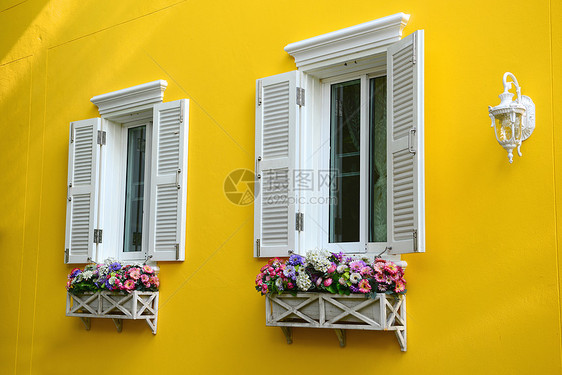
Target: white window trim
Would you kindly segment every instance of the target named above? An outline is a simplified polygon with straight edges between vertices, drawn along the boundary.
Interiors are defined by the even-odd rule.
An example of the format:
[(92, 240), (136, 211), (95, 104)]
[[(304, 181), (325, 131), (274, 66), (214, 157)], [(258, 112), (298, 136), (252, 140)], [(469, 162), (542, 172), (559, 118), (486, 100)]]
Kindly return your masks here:
[(127, 122), (114, 118), (121, 112), (125, 116), (139, 110), (145, 109), (150, 105), (163, 102), (164, 92), (168, 84), (164, 79), (155, 81), (135, 86), (112, 92), (92, 97), (91, 102), (97, 106), (102, 117), (110, 117), (118, 122)]
[[(367, 208), (369, 203), (367, 192), (368, 187), (369, 165), (368, 155), (369, 145), (369, 130), (368, 126), (369, 116), (369, 105), (362, 105), (361, 110), (361, 122), (360, 129), (361, 147), (360, 165), (360, 221), (362, 224), (359, 229), (359, 241), (351, 243), (329, 243), (327, 235), (323, 235), (321, 244), (322, 248), (334, 252), (338, 252), (342, 251), (347, 253), (360, 254), (368, 252), (377, 254), (383, 252), (386, 247), (386, 242), (374, 242), (368, 243), (368, 217)], [(321, 155), (319, 169), (324, 170), (330, 169), (330, 160), (329, 156), (330, 142), (330, 115), (331, 111), (330, 104), (330, 95), (331, 85), (355, 79), (361, 80), (361, 99), (369, 100), (369, 80), (378, 77), (386, 75), (384, 74), (372, 74), (365, 72), (360, 73), (334, 77), (321, 80), (322, 90), (322, 104), (321, 108), (322, 118), (319, 124), (321, 137), (319, 154)], [(322, 220), (322, 228), (329, 228), (329, 208), (327, 203), (320, 206), (320, 220)], [(323, 186), (323, 188), (320, 192), (322, 197), (329, 197), (329, 190), (327, 186)], [(366, 248), (366, 242), (369, 246), (369, 249)]]
[[(145, 259), (148, 251), (148, 239), (150, 211), (150, 185), (151, 169), (152, 165), (151, 161), (151, 157), (146, 157), (145, 161), (144, 200), (143, 205), (142, 244), (141, 252), (124, 252), (124, 236), (118, 236), (119, 240), (116, 248), (120, 250), (120, 259), (124, 261), (133, 261), (141, 259)], [(128, 145), (128, 130), (134, 127), (146, 125), (146, 138), (145, 155), (151, 155), (152, 147), (152, 119), (144, 119), (122, 124), (121, 135), (121, 149), (126, 154)], [(125, 190), (123, 187), (121, 190), (117, 207), (119, 211), (119, 223), (124, 223), (125, 217), (125, 210), (124, 210), (126, 198)], [(125, 178), (115, 185), (119, 185), (126, 186), (126, 179), (127, 159), (126, 155), (122, 158), (120, 167)], [(141, 255), (140, 259), (138, 255)]]
[[(287, 45), (285, 49), (295, 60), (298, 70), (258, 79), (256, 87), (256, 172), (258, 179), (263, 168), (261, 162), (264, 142), (277, 147), (295, 147), (296, 161), (290, 168), (320, 172), (320, 168), (327, 165), (322, 151), (326, 146), (326, 115), (328, 95), (322, 94), (331, 79), (344, 80), (358, 78), (362, 75), (373, 76), (386, 75), (389, 97), (387, 97), (387, 143), (390, 147), (387, 152), (387, 172), (389, 176), (387, 210), (389, 232), (386, 243), (369, 243), (365, 241), (360, 249), (349, 249), (348, 244), (340, 244), (344, 250), (370, 256), (386, 252), (382, 257), (400, 262), (400, 253), (425, 252), (424, 220), (423, 153), (423, 30), (418, 30), (402, 39), (402, 31), (410, 16), (400, 13), (359, 25)], [(266, 212), (261, 203), (255, 204), (254, 249), (255, 256), (286, 256), (292, 249), (301, 254), (316, 247), (324, 247), (327, 242), (327, 194), (314, 190), (293, 191), (296, 205), (291, 208), (297, 213), (299, 225), (295, 228), (293, 216), (284, 217), (282, 212), (268, 211), (265, 219), (268, 224), (287, 222), (288, 231), (296, 230), (295, 242), (288, 236), (285, 244), (278, 241), (285, 232), (278, 227), (266, 244), (266, 237), (261, 230), (263, 216)], [(301, 82), (296, 89), (300, 96), (305, 91), (305, 100), (295, 102), (298, 107), (296, 116), (292, 116), (293, 99), (282, 103), (270, 98), (270, 104), (286, 110), (287, 130), (295, 129), (295, 142), (287, 146), (282, 139), (276, 139), (276, 130), (272, 128), (266, 137), (263, 132), (267, 124), (263, 121), (262, 88), (278, 79)], [(395, 95), (391, 85), (395, 79), (412, 80), (411, 84), (398, 86), (398, 91)], [(284, 97), (293, 95), (293, 90), (290, 86)], [(391, 174), (395, 167), (400, 169), (397, 175)], [(367, 137), (362, 137), (362, 145), (368, 142)], [(404, 101), (408, 96), (412, 96), (412, 102)], [(407, 114), (411, 114), (413, 121), (409, 121)], [(364, 160), (362, 169), (368, 168)], [(395, 63), (401, 64), (394, 71)], [(279, 245), (276, 250), (273, 245)], [(395, 98), (400, 95), (401, 100)]]
[[(400, 40), (402, 36), (402, 31), (411, 16), (403, 13), (393, 15), (339, 30), (290, 44), (285, 47), (285, 51), (292, 56), (299, 71), (321, 78), (339, 75), (345, 71), (349, 72), (352, 65), (354, 70), (361, 70), (378, 65), (377, 60), (388, 46)], [(344, 71), (339, 70), (343, 67)]]
[[(329, 168), (329, 160), (326, 156), (326, 150), (329, 146), (329, 85), (333, 83), (359, 78), (365, 80), (366, 76), (387, 75), (387, 48), (401, 39), (403, 29), (411, 16), (403, 13), (393, 15), (332, 32), (287, 45), (285, 49), (294, 59), (298, 70), (303, 73), (302, 81), (305, 88), (307, 105), (301, 109), (308, 125), (301, 127), (299, 137), (305, 147), (301, 147), (300, 168), (317, 170)], [(298, 236), (299, 249), (301, 253), (318, 246), (334, 251), (342, 250), (351, 254), (377, 255), (385, 251), (387, 243), (371, 243), (362, 241), (355, 243), (328, 243), (327, 235), (329, 215), (328, 205), (307, 205), (297, 206), (297, 211), (305, 213), (307, 227), (317, 227), (317, 230), (306, 230)], [(368, 163), (364, 152), (361, 158), (361, 213), (361, 217), (366, 217), (366, 196), (365, 191)], [(363, 134), (367, 128), (362, 123), (361, 146), (364, 150), (368, 145), (368, 137)], [(360, 239), (366, 239), (366, 222), (360, 229)], [(400, 255), (385, 255), (389, 260), (400, 261)], [(368, 107), (363, 105), (362, 117), (366, 122)], [(329, 197), (328, 191), (316, 192), (324, 198)], [(309, 150), (317, 150), (311, 155)], [(310, 202), (307, 198), (303, 202)], [(368, 87), (363, 83), (363, 88)]]
[[(101, 117), (72, 123), (70, 129), (70, 139), (74, 140), (74, 124), (83, 124), (94, 127), (93, 154), (91, 174), (95, 192), (90, 204), (88, 230), (77, 227), (77, 242), (82, 241), (76, 251), (70, 243), (76, 228), (69, 220), (75, 217), (72, 204), (67, 204), (67, 217), (65, 263), (100, 262), (111, 256), (125, 262), (149, 261), (152, 265), (157, 261), (183, 261), (185, 257), (185, 241), (189, 107), (189, 101), (185, 99), (163, 103), (163, 94), (168, 84), (164, 79), (93, 97), (91, 101), (98, 107)], [(123, 244), (127, 139), (127, 134), (129, 127), (147, 124), (147, 158), (145, 168), (145, 197), (143, 219), (142, 251), (131, 253), (123, 252)], [(75, 194), (81, 194), (82, 186), (73, 187), (72, 154), (76, 146), (70, 146), (68, 202), (72, 202)], [(169, 164), (159, 168), (160, 152), (177, 157), (178, 168), (168, 177)], [(94, 229), (99, 232), (103, 231), (103, 241), (94, 244)], [(168, 228), (171, 224), (177, 227), (174, 243), (170, 244), (171, 235)], [(153, 145), (162, 133), (166, 138), (165, 144)], [(169, 206), (177, 198), (175, 214), (171, 213)], [(170, 145), (170, 139), (175, 139), (179, 144), (177, 149)], [(153, 186), (153, 173), (159, 182), (158, 188)], [(170, 185), (177, 189), (177, 196), (171, 193)], [(171, 223), (168, 215), (176, 215), (176, 221)], [(87, 255), (82, 239), (87, 237)], [(158, 234), (167, 229), (167, 235), (163, 237)], [(99, 139), (97, 145), (95, 139), (96, 133)], [(162, 110), (167, 113), (162, 117)], [(85, 210), (83, 203), (80, 209)], [(152, 217), (157, 214), (158, 220)]]

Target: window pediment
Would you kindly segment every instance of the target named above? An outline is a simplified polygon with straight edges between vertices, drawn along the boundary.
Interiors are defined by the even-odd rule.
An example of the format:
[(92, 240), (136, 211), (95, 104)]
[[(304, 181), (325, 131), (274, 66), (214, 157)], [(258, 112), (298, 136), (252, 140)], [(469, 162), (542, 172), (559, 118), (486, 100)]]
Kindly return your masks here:
[(319, 78), (323, 78), (333, 75), (337, 75), (339, 69), (346, 72), (362, 70), (366, 67), (374, 67), (386, 63), (385, 51), (388, 46), (401, 39), (403, 28), (407, 25), (410, 15), (402, 13), (392, 15), (304, 40), (287, 45), (284, 50), (294, 57), (297, 68), (301, 71)]
[(159, 80), (147, 83), (108, 93), (92, 97), (90, 101), (97, 106), (100, 114), (105, 117), (117, 114), (118, 112), (127, 111), (131, 112), (146, 109), (147, 106), (163, 102), (164, 92), (168, 84), (166, 80)]

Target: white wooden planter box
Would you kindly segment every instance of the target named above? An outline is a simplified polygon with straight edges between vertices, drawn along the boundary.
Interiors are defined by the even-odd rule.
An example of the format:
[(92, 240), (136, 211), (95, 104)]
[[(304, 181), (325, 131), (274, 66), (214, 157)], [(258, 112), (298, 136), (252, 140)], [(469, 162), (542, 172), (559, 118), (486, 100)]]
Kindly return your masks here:
[(352, 294), (348, 296), (324, 293), (299, 293), (295, 296), (288, 294), (274, 295), (266, 294), (266, 325), (281, 327), (289, 344), (292, 343), (292, 327), (329, 328), (334, 329), (340, 342), (340, 346), (345, 346), (345, 329), (366, 330), (394, 331), (402, 351), (407, 351), (406, 310), (406, 300), (404, 295), (396, 297), (383, 294), (377, 294), (376, 298), (372, 299), (359, 294)]
[(122, 319), (135, 320), (145, 320), (155, 335), (157, 328), (158, 302), (159, 292), (147, 292), (135, 291), (127, 293), (103, 291), (80, 294), (74, 294), (67, 291), (67, 297), (66, 316), (76, 317), (80, 317), (88, 331), (91, 326), (90, 318), (109, 318), (113, 320), (117, 328), (118, 332), (122, 331)]

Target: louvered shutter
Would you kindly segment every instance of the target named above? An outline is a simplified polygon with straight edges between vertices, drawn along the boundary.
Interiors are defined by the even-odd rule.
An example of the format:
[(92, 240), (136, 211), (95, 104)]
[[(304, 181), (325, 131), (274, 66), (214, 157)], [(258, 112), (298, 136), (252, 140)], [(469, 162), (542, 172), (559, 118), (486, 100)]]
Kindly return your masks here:
[(70, 124), (67, 199), (65, 248), (65, 263), (86, 263), (93, 259), (95, 250), (94, 237), (94, 230), (97, 223), (97, 209), (100, 147), (97, 143), (98, 132), (101, 128), (101, 119), (95, 118), (74, 122)]
[(186, 204), (187, 192), (188, 123), (189, 107), (188, 100), (183, 99), (176, 101), (154, 105), (150, 186), (149, 237), (148, 254), (154, 261), (173, 261), (185, 259)]
[(423, 30), (419, 30), (389, 47), (387, 53), (387, 71), (388, 75), (387, 96), (388, 127), (387, 140), (389, 156), (387, 160), (388, 186), (388, 221), (389, 225), (388, 240), (392, 253), (425, 252), (424, 173), (424, 141), (423, 134), (424, 114), (423, 107), (424, 91)]
[(293, 174), (296, 161), (296, 144), (297, 124), (299, 113), (297, 102), (298, 71), (293, 71), (257, 80), (256, 107), (256, 149), (255, 147), (257, 184), (254, 205), (254, 255), (260, 257), (288, 256), (290, 250), (296, 250), (295, 225), (295, 199), (293, 185)]

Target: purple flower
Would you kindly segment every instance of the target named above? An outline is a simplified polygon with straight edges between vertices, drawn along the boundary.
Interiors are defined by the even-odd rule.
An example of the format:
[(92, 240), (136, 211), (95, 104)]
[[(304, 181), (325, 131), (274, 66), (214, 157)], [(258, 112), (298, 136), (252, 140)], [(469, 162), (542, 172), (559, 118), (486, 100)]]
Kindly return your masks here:
[(79, 274), (83, 272), (80, 269), (76, 268), (71, 272), (70, 277), (70, 278), (74, 278), (75, 277)]
[(119, 262), (115, 262), (113, 263), (109, 266), (109, 270), (112, 271), (116, 271), (122, 268), (122, 266)]
[(365, 262), (361, 260), (355, 260), (350, 263), (350, 268), (352, 272), (356, 272), (358, 273), (360, 272), (362, 268), (366, 266)]
[(284, 276), (293, 280), (296, 280), (296, 274), (295, 267), (291, 265), (287, 265), (285, 269), (283, 271)]
[(354, 286), (355, 285), (350, 285), (352, 286), (349, 286), (351, 292), (354, 293), (359, 293), (359, 288)]
[(339, 262), (341, 262), (344, 256), (344, 253), (342, 252), (338, 252), (340, 253), (332, 253), (333, 257)]
[(292, 254), (287, 262), (288, 265), (295, 266), (300, 265), (304, 265), (305, 261), (305, 258), (297, 254)]

